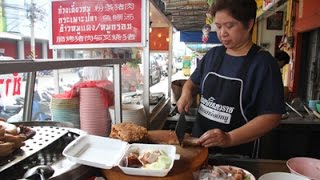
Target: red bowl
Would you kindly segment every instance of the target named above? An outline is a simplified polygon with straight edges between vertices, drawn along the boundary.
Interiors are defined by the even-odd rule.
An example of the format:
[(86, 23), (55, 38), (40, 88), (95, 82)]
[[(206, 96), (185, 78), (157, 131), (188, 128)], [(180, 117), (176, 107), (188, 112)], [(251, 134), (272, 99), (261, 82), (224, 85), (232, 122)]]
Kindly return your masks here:
[(291, 173), (307, 177), (314, 180), (319, 180), (320, 178), (320, 160), (318, 159), (306, 157), (296, 157), (288, 160), (286, 164), (289, 169)]

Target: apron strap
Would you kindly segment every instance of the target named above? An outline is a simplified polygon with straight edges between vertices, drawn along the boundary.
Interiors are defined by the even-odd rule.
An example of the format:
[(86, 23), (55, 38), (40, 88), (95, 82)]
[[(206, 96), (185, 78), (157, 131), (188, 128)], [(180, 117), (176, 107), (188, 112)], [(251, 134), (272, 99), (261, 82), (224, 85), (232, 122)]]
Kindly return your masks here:
[(219, 69), (223, 61), (225, 55), (226, 49), (224, 46), (221, 46), (217, 47), (216, 51), (218, 51), (214, 54), (216, 54), (214, 57), (215, 60), (213, 66), (213, 72), (218, 72)]
[(243, 66), (241, 67), (239, 72), (238, 75), (239, 78), (244, 79), (247, 74), (247, 73), (249, 69), (249, 67), (253, 61), (255, 56), (257, 53), (261, 48), (255, 44), (253, 44), (253, 45), (250, 49), (245, 58), (245, 62), (241, 65)]

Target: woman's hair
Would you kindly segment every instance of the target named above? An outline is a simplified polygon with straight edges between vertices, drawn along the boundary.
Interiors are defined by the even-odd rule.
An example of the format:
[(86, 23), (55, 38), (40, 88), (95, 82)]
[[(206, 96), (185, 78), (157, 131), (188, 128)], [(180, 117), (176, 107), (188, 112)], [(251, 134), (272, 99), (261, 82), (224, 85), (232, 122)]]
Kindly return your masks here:
[(255, 21), (257, 9), (257, 4), (255, 0), (216, 0), (212, 5), (210, 9), (211, 12), (213, 17), (215, 16), (216, 12), (224, 10), (228, 11), (232, 17), (241, 22), (244, 26), (248, 28), (250, 20), (251, 20)]

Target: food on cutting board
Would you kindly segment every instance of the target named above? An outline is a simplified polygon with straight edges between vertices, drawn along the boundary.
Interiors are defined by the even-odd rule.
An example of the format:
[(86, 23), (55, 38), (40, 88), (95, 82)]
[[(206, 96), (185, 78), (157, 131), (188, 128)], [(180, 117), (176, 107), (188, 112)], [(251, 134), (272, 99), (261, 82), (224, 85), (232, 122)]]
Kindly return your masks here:
[(130, 152), (126, 158), (125, 159), (127, 163), (126, 164), (127, 167), (137, 168), (141, 168), (153, 170), (161, 170), (168, 169), (170, 166), (172, 162), (171, 158), (163, 151), (161, 150), (145, 150), (141, 152), (138, 151), (140, 150), (135, 150), (131, 152)]
[[(160, 130), (157, 130), (153, 131), (148, 131), (148, 134), (145, 139), (149, 143), (161, 144), (178, 145), (179, 143), (178, 139), (175, 132), (174, 131)], [(191, 146), (200, 146), (199, 142), (199, 138), (193, 137), (190, 134), (186, 133), (184, 137), (183, 144), (184, 147)]]
[(143, 139), (144, 139), (148, 132), (146, 128), (132, 123), (127, 122), (123, 122), (125, 123), (113, 124), (112, 127), (110, 137), (113, 138), (119, 139), (123, 141), (130, 142), (137, 142), (142, 140)]

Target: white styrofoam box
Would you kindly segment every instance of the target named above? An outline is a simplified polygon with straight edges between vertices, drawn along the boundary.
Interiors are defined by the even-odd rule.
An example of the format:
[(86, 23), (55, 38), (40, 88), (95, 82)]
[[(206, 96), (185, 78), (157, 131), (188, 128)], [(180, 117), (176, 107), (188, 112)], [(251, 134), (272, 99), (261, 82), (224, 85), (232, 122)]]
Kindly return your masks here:
[[(149, 176), (154, 176), (161, 177), (166, 176), (173, 166), (175, 160), (179, 158), (176, 154), (176, 147), (172, 145), (152, 144), (141, 144), (137, 143), (129, 144), (123, 141), (111, 138), (93, 135), (86, 134), (81, 136), (80, 136), (73, 141), (64, 149), (63, 154), (65, 156), (71, 161), (82, 164), (103, 169), (110, 169), (115, 166), (117, 166), (126, 174), (132, 175)], [(123, 162), (126, 157), (133, 149), (137, 149), (141, 152), (148, 150), (162, 150), (170, 157), (171, 161), (170, 167), (168, 169), (160, 170), (154, 170), (150, 169), (138, 168), (125, 167)]]
[(77, 138), (73, 141), (64, 149), (63, 154), (65, 156), (70, 160), (78, 163), (99, 168), (106, 169), (110, 169), (118, 164), (122, 156), (125, 152), (127, 148), (128, 143), (115, 139), (99, 136), (91, 135), (87, 134)]

